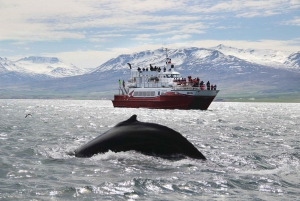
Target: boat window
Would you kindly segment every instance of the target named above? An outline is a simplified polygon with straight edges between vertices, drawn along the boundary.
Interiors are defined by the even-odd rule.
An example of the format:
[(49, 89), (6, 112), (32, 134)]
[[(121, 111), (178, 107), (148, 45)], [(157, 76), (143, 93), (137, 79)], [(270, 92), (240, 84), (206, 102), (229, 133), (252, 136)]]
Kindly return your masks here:
[[(145, 96), (143, 97), (148, 96), (155, 96), (155, 91), (135, 91), (134, 94), (134, 96)], [(161, 92), (157, 93), (160, 94), (160, 93)]]
[(160, 91), (158, 91), (158, 95), (160, 95)]

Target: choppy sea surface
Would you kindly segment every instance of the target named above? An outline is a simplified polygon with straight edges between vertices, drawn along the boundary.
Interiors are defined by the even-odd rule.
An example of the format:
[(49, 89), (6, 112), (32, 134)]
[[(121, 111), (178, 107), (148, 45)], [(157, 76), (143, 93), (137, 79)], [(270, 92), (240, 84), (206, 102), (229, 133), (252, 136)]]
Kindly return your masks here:
[[(110, 101), (29, 100), (0, 100), (0, 200), (183, 200), (300, 200), (300, 104), (278, 103), (241, 103), (213, 102), (207, 111), (191, 110), (161, 110), (114, 108)], [(127, 119), (133, 114), (137, 114), (138, 121), (158, 123), (169, 127), (181, 133), (203, 153), (208, 160), (204, 161), (189, 158), (173, 161), (152, 156), (147, 156), (134, 151), (116, 153), (112, 152), (97, 155), (90, 158), (76, 158), (69, 153), (118, 123)], [(28, 113), (32, 115), (25, 118)]]

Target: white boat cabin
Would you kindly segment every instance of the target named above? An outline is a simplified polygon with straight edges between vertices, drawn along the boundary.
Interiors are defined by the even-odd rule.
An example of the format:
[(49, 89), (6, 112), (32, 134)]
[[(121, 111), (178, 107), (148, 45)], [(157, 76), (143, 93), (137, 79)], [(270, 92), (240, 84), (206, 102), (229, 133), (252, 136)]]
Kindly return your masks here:
[(163, 67), (164, 68), (157, 67), (151, 68), (151, 71), (149, 68), (145, 68), (131, 69), (130, 74), (131, 72), (131, 76), (127, 83), (127, 87), (132, 88), (156, 88), (167, 87), (171, 87), (175, 86), (174, 79), (182, 79), (182, 77), (180, 73), (175, 71), (174, 69), (174, 65), (168, 62), (167, 66)]

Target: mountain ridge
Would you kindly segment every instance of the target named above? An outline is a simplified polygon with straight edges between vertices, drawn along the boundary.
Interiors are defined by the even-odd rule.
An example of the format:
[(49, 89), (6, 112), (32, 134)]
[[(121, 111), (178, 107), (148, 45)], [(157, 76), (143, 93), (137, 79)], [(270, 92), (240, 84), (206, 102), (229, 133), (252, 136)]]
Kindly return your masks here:
[(25, 57), (20, 59), (16, 61), (11, 61), (4, 57), (0, 57), (0, 73), (10, 72), (11, 73), (18, 73), (28, 77), (41, 76), (47, 77), (47, 79), (52, 78), (57, 78), (73, 76), (80, 75), (88, 72), (87, 71), (79, 68), (72, 64), (69, 64), (55, 57), (28, 56), (30, 57)]
[[(198, 77), (204, 81), (209, 81), (213, 84), (217, 84), (218, 89), (222, 89), (217, 97), (247, 96), (252, 97), (275, 97), (274, 94), (299, 94), (300, 90), (300, 82), (299, 59), (298, 52), (288, 55), (286, 60), (276, 58), (273, 60), (280, 63), (291, 62), (285, 65), (294, 66), (293, 68), (282, 66), (274, 66), (260, 64), (253, 62), (245, 60), (228, 53), (228, 51), (224, 53), (218, 50), (211, 48), (204, 48), (191, 47), (187, 48), (168, 49), (168, 57), (172, 59), (172, 62), (176, 64), (175, 69), (181, 73), (184, 78), (190, 75)], [(30, 82), (17, 86), (18, 89), (14, 86), (2, 89), (8, 91), (11, 89), (15, 94), (22, 92), (25, 96), (29, 94), (50, 94), (54, 96), (58, 94), (63, 97), (99, 97), (104, 94), (111, 99), (114, 93), (118, 93), (118, 79), (127, 80), (130, 74), (128, 63), (132, 64), (132, 68), (143, 67), (147, 68), (151, 64), (154, 66), (161, 66), (165, 65), (166, 53), (161, 49), (155, 50), (148, 50), (127, 54), (123, 54), (111, 59), (100, 65), (91, 72), (80, 75), (62, 78), (58, 78), (54, 80)], [(252, 50), (247, 50), (245, 54), (251, 54), (257, 57)], [(268, 58), (269, 63), (271, 56), (266, 57), (260, 56), (263, 58)], [(294, 95), (298, 98), (300, 96)]]
[(300, 67), (300, 65), (296, 66), (291, 66), (288, 61), (290, 60), (289, 58), (291, 55), (297, 53), (295, 52), (289, 51), (285, 51), (266, 49), (241, 49), (229, 46), (226, 46), (221, 44), (219, 45), (210, 49), (215, 49), (220, 51), (227, 55), (232, 55), (244, 60), (262, 65), (275, 66), (273, 67), (289, 68), (291, 69)]

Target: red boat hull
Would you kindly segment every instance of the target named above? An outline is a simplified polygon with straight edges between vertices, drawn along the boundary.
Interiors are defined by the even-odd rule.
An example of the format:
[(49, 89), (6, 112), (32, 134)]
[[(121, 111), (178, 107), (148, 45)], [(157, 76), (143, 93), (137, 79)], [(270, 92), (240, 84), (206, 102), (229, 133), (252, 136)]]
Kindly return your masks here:
[(155, 97), (129, 97), (126, 95), (116, 95), (114, 96), (114, 100), (112, 102), (114, 107), (136, 108), (140, 108), (163, 109), (196, 109), (205, 110), (209, 107), (215, 96), (194, 96), (182, 94), (169, 94), (171, 95), (164, 94), (166, 95), (162, 95)]

